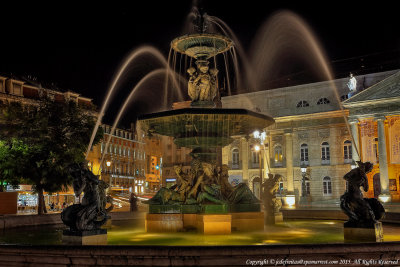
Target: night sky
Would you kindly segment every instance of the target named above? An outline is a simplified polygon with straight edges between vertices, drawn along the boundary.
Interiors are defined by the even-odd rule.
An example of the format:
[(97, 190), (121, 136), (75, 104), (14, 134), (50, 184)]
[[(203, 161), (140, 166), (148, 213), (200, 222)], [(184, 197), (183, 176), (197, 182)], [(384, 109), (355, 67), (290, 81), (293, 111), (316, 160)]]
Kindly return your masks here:
[[(17, 77), (32, 75), (44, 85), (55, 86), (64, 90), (72, 90), (92, 99), (94, 103), (100, 107), (113, 76), (124, 57), (132, 50), (142, 45), (151, 45), (157, 48), (167, 57), (170, 41), (181, 34), (185, 20), (192, 7), (192, 1), (156, 1), (93, 1), (91, 5), (84, 5), (76, 1), (53, 1), (44, 5), (20, 3), (2, 5), (0, 17), (1, 32), (0, 45), (0, 73), (7, 75), (11, 73)], [(359, 4), (355, 1), (249, 1), (230, 1), (203, 1), (202, 5), (208, 14), (221, 18), (232, 28), (242, 42), (244, 47), (248, 48), (257, 30), (266, 19), (279, 10), (285, 9), (295, 12), (305, 20), (317, 35), (333, 65), (336, 77), (346, 77), (350, 71), (361, 74), (363, 68), (371, 68), (382, 63), (381, 70), (399, 68), (400, 64), (399, 52), (400, 42), (398, 26), (398, 10), (389, 2), (384, 1)], [(139, 112), (146, 112), (149, 106), (157, 105), (156, 100), (159, 95), (156, 90), (154, 94), (142, 93), (139, 100), (134, 101), (123, 121), (125, 127)], [(134, 80), (127, 78), (113, 102), (104, 122), (111, 123), (120, 104), (132, 87)], [(154, 66), (149, 62), (144, 62), (140, 68), (131, 68), (129, 74), (133, 77), (143, 75)], [(372, 66), (363, 66), (366, 62)]]

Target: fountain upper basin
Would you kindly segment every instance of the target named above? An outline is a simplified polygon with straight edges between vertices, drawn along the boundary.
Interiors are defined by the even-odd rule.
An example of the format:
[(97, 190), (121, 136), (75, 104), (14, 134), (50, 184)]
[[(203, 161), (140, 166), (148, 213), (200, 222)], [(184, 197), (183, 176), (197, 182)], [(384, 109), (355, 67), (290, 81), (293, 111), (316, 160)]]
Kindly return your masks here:
[(171, 46), (174, 50), (187, 55), (196, 59), (203, 58), (207, 59), (216, 55), (227, 51), (233, 46), (233, 42), (228, 38), (221, 35), (203, 33), (201, 34), (196, 34), (186, 35), (179, 37), (175, 39), (171, 42)]
[(183, 147), (195, 148), (202, 147), (209, 147), (207, 148), (226, 146), (232, 142), (231, 137), (237, 135), (244, 135), (249, 134), (256, 130), (260, 130), (274, 123), (274, 119), (266, 115), (243, 109), (206, 108), (185, 108), (143, 115), (138, 118), (142, 129), (146, 132), (150, 134), (154, 133), (162, 135), (174, 137), (177, 145)]

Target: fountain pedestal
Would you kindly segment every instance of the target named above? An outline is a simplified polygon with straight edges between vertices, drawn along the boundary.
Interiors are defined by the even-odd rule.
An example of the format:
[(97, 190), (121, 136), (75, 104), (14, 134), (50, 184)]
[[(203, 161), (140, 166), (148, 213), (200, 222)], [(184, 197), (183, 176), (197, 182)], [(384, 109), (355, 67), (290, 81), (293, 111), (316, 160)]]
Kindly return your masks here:
[(177, 213), (166, 213), (152, 214), (148, 213), (147, 215), (146, 213), (145, 226), (146, 232), (178, 232), (183, 230), (183, 214)]
[(65, 230), (63, 231), (62, 240), (62, 244), (69, 245), (107, 245), (107, 230), (105, 229), (95, 229), (97, 230), (81, 231), (76, 231)]
[(264, 229), (264, 212), (240, 212), (236, 213), (231, 213), (232, 217), (232, 230), (237, 231), (263, 231)]
[(358, 227), (346, 226), (346, 223), (344, 223), (344, 238), (345, 242), (383, 242), (383, 232), (382, 223), (378, 222), (373, 225), (374, 226), (368, 227)]
[(207, 234), (231, 234), (231, 224), (232, 216), (229, 214), (198, 214), (197, 217), (197, 228), (200, 233)]

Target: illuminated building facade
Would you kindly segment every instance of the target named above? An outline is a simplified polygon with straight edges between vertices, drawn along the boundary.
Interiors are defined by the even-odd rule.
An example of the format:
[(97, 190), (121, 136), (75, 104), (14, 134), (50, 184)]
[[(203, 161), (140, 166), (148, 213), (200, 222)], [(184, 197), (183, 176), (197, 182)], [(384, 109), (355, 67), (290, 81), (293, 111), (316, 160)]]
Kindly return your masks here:
[[(369, 176), (370, 188), (366, 195), (370, 197), (378, 197), (381, 193), (390, 197), (394, 201), (399, 200), (399, 169), (397, 164), (398, 136), (398, 117), (400, 113), (399, 74), (397, 70), (385, 72), (354, 76), (355, 81), (347, 78), (275, 89), (225, 97), (222, 98), (223, 108), (245, 108), (263, 113), (275, 118), (275, 124), (261, 130), (266, 132), (266, 138), (261, 147), (261, 152), (255, 152), (254, 147), (259, 141), (250, 136), (237, 136), (232, 144), (223, 149), (223, 163), (229, 166), (230, 181), (234, 183), (245, 182), (256, 194), (268, 173), (283, 175), (283, 179), (280, 185), (280, 194), (284, 200), (292, 199), (299, 203), (303, 185), (310, 204), (337, 205), (341, 195), (346, 191), (346, 184), (343, 177), (351, 168), (353, 160), (358, 160), (352, 137), (358, 145), (362, 161), (372, 161), (375, 165), (374, 170)], [(341, 110), (336, 96), (343, 102), (345, 109)], [(345, 118), (350, 122), (349, 127), (345, 122)], [(261, 157), (257, 157), (257, 153), (261, 153)], [(261, 160), (261, 176), (260, 173), (260, 158)]]
[[(88, 156), (88, 165), (94, 174), (101, 176), (99, 178), (112, 185), (112, 188), (116, 190), (128, 190), (140, 194), (144, 194), (146, 187), (146, 160), (145, 143), (143, 135), (137, 134), (134, 128), (127, 130), (116, 128), (113, 134), (111, 136), (111, 126), (107, 125), (102, 125), (104, 132), (104, 138), (100, 143), (93, 147)], [(108, 147), (106, 147), (107, 140), (111, 137)], [(100, 161), (104, 155), (104, 159), (100, 166)]]
[(162, 184), (161, 176), (162, 174), (162, 168), (161, 168), (163, 161), (161, 147), (161, 138), (155, 135), (154, 136), (145, 138), (145, 143), (146, 165), (146, 181), (148, 188), (152, 191), (157, 191), (161, 188)]

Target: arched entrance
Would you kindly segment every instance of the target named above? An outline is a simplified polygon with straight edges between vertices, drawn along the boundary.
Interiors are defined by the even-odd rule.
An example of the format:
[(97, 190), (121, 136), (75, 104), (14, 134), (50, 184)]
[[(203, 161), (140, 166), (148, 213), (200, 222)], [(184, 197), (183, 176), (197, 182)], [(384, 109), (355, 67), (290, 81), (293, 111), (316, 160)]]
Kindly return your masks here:
[(261, 183), (261, 181), (260, 177), (255, 177), (252, 182), (253, 188), (253, 192), (255, 196), (259, 199), (260, 199)]
[(373, 177), (373, 186), (374, 194), (374, 198), (378, 198), (378, 197), (381, 193), (380, 175), (380, 173), (376, 173)]

